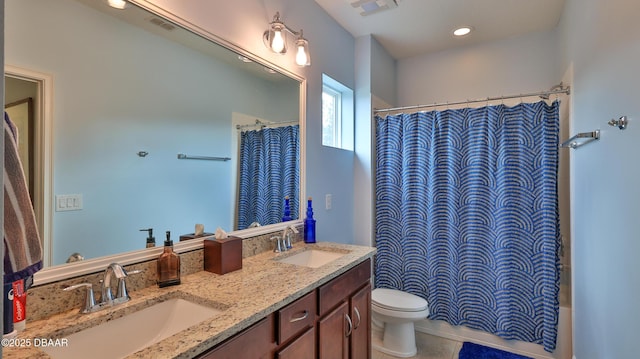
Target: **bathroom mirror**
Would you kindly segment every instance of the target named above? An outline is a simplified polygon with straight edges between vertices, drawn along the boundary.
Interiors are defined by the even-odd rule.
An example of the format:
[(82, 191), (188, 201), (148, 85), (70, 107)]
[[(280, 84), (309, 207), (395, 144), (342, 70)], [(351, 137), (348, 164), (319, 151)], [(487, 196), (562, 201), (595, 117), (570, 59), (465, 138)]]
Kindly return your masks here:
[[(51, 121), (35, 126), (36, 138), (43, 140), (35, 148), (36, 160), (44, 166), (33, 171), (42, 179), (38, 192), (43, 201), (35, 206), (40, 220), (48, 223), (48, 228), (40, 231), (51, 238), (50, 246), (45, 243), (45, 252), (50, 255), (49, 265), (62, 265), (76, 251), (87, 260), (145, 248), (147, 233), (139, 230), (153, 227), (156, 246), (162, 246), (167, 230), (175, 243), (193, 234), (195, 224), (203, 224), (205, 233), (213, 233), (218, 226), (227, 231), (247, 228), (238, 226), (238, 180), (240, 132), (287, 128), (298, 133), (301, 113), (302, 79), (248, 55), (232, 51), (211, 41), (216, 37), (201, 30), (187, 30), (171, 20), (149, 12), (131, 3), (123, 11), (110, 8), (105, 0), (5, 0), (5, 54), (7, 93), (15, 80), (35, 83), (35, 94), (18, 97), (32, 97), (43, 106), (40, 115)], [(293, 199), (300, 200), (299, 163), (297, 168), (289, 168), (296, 181), (287, 194)], [(258, 223), (264, 226), (281, 220), (281, 212), (278, 218)], [(292, 206), (292, 219), (298, 218), (300, 211)], [(276, 206), (280, 212), (285, 198), (278, 198)], [(298, 147), (300, 137), (294, 137)]]

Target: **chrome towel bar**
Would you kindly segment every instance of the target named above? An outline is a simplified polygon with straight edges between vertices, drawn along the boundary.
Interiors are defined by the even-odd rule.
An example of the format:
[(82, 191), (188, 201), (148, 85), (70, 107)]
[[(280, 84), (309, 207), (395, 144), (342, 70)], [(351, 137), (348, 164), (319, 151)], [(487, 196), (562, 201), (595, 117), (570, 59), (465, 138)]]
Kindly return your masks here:
[(222, 161), (228, 161), (232, 159), (228, 157), (219, 157), (199, 156), (193, 156), (180, 153), (177, 156), (178, 159), (186, 159), (201, 160)]
[(578, 133), (562, 143), (560, 146), (562, 148), (570, 148), (575, 149), (584, 145), (590, 142), (600, 139), (600, 130), (594, 130), (596, 131)]

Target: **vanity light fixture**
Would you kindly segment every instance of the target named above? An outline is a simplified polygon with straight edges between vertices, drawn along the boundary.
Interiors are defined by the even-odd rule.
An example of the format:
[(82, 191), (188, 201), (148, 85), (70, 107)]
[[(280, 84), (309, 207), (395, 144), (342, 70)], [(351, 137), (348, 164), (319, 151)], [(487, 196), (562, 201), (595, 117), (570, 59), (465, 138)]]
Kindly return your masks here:
[(109, 6), (110, 6), (117, 9), (122, 9), (126, 8), (128, 4), (127, 3), (125, 0), (108, 0), (108, 2)]
[(453, 33), (455, 36), (460, 37), (467, 35), (473, 30), (473, 28), (469, 26), (463, 26), (465, 27), (461, 27), (454, 30)]
[(310, 66), (310, 58), (308, 41), (303, 36), (303, 31), (296, 32), (288, 27), (284, 23), (280, 18), (279, 12), (277, 12), (269, 25), (269, 29), (264, 32), (263, 36), (263, 40), (266, 46), (274, 52), (281, 54), (285, 54), (287, 50), (286, 32), (296, 37), (295, 41), (296, 51), (296, 64), (300, 66)]

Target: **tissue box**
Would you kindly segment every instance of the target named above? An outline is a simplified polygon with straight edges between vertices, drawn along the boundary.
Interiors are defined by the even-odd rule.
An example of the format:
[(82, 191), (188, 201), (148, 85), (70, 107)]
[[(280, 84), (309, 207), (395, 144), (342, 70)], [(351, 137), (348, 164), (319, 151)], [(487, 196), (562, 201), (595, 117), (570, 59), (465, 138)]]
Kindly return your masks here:
[(242, 268), (242, 238), (231, 236), (225, 239), (204, 240), (204, 270), (207, 271), (218, 274), (225, 274)]

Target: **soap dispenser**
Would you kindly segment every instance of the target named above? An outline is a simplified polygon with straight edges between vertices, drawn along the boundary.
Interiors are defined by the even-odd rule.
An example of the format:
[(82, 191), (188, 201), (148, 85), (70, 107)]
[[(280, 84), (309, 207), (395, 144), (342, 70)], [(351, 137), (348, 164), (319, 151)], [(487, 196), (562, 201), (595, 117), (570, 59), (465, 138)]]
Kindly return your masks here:
[(146, 231), (148, 232), (148, 236), (146, 239), (146, 248), (150, 248), (155, 247), (155, 237), (153, 237), (153, 228), (148, 228), (146, 229), (140, 229), (140, 231)]
[(180, 258), (173, 250), (173, 242), (170, 238), (170, 231), (166, 231), (166, 239), (164, 243), (164, 250), (157, 262), (158, 282), (158, 286), (162, 288), (163, 287), (180, 284)]
[(313, 217), (312, 198), (313, 197), (309, 197), (307, 207), (306, 214), (306, 218), (304, 221), (304, 243), (316, 243), (316, 233), (315, 229), (316, 221)]
[(290, 221), (292, 220), (290, 206), (290, 201), (289, 196), (286, 196), (285, 199), (284, 208), (283, 213), (282, 222)]

